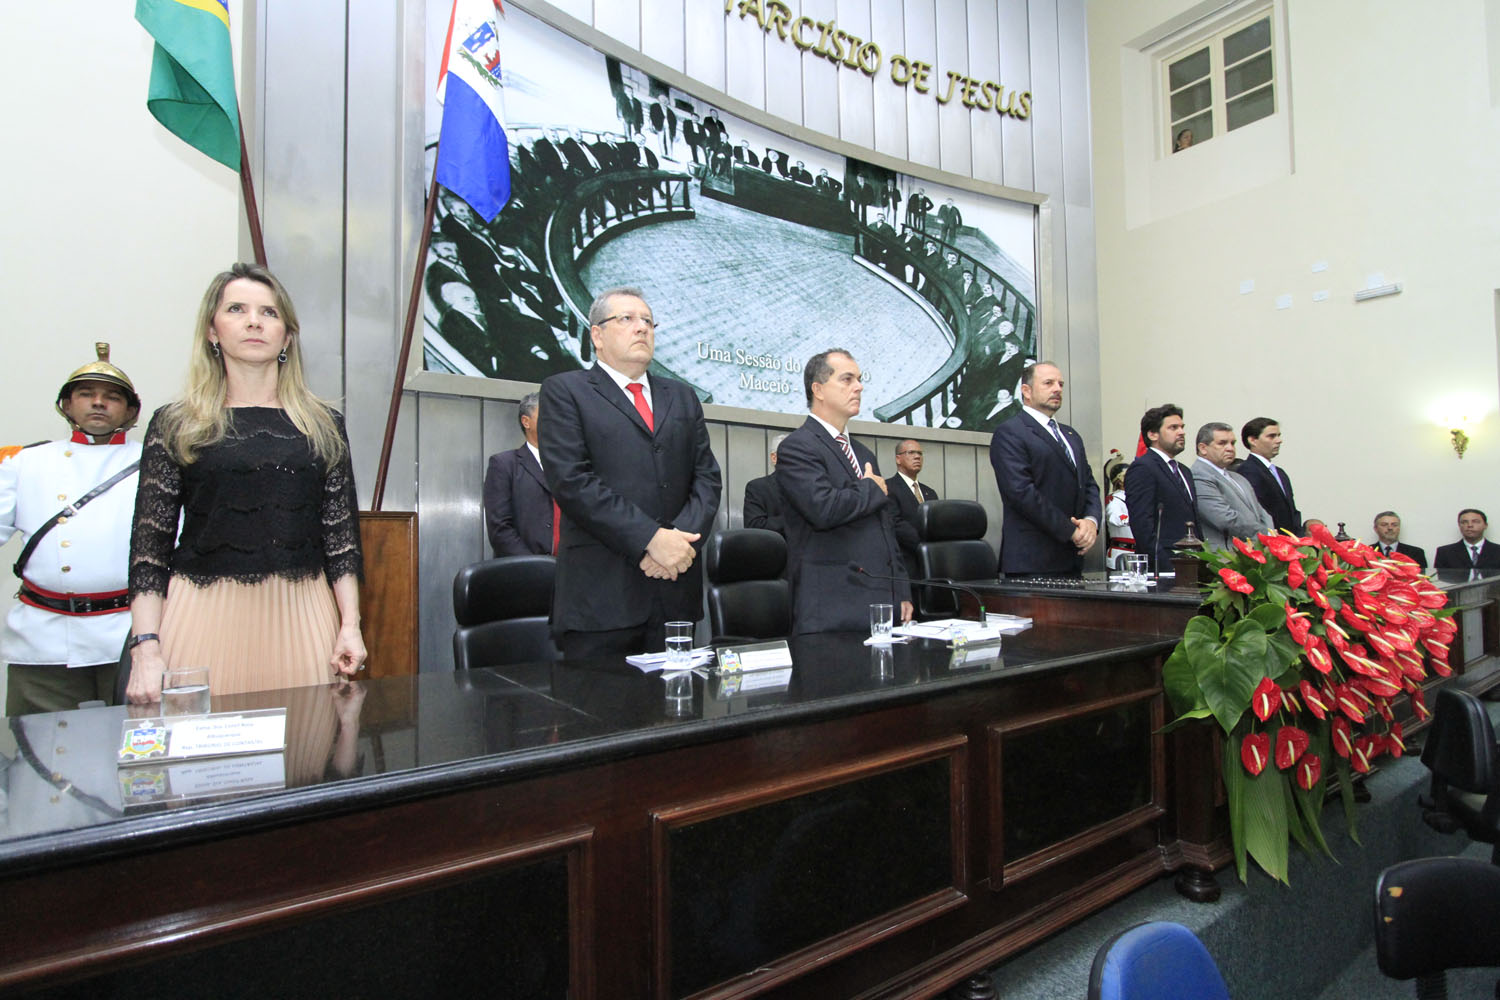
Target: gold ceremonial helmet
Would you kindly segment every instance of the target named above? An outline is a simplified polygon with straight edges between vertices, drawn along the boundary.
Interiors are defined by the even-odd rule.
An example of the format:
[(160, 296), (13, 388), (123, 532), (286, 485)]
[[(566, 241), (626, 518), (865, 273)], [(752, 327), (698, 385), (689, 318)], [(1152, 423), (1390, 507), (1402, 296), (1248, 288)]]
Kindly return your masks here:
[(141, 407), (141, 401), (130, 379), (125, 372), (110, 362), (110, 345), (106, 342), (95, 342), (97, 360), (77, 368), (63, 384), (59, 391), (56, 403), (57, 410), (72, 427), (73, 422), (62, 408), (63, 401), (69, 397), (75, 385), (82, 382), (95, 381), (109, 383), (122, 389), (126, 394), (130, 409), (125, 423), (120, 426), (117, 431), (127, 430), (136, 425)]

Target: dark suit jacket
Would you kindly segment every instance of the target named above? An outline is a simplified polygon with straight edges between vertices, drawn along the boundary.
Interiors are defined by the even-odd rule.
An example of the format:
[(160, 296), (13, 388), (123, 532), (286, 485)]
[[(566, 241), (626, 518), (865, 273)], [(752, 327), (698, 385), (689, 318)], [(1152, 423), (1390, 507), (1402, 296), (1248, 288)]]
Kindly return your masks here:
[(1093, 481), (1082, 439), (1070, 426), (1058, 424), (1077, 460), (1076, 467), (1070, 462), (1061, 445), (1023, 409), (995, 428), (989, 454), (1003, 502), (1002, 543), (999, 571), (1006, 574), (1036, 574), (1069, 575), (1081, 572), (1082, 560), (1071, 540), (1076, 527), (1069, 518), (1091, 517), (1103, 528), (1102, 504), (1097, 484)]
[[(1398, 541), (1395, 546), (1398, 553), (1408, 556), (1416, 562), (1423, 571), (1427, 570), (1428, 562), (1425, 551), (1421, 548)], [(1381, 550), (1381, 544), (1377, 538), (1370, 543), (1371, 547)], [(1467, 563), (1467, 552), (1460, 553)]]
[[(896, 501), (899, 517), (896, 527), (898, 543), (903, 554), (909, 577), (915, 578), (920, 576), (918, 561), (918, 546), (921, 540), (918, 528), (918, 503), (915, 496), (906, 483), (898, 474), (893, 474), (887, 482), (891, 497)], [(940, 498), (935, 490), (923, 483), (919, 482), (924, 502)]]
[(649, 580), (639, 567), (646, 548), (659, 526), (707, 535), (712, 527), (722, 493), (719, 467), (711, 451), (702, 409), (694, 392), (682, 382), (649, 375), (655, 432), (649, 431), (624, 391), (599, 367), (554, 375), (542, 382), (539, 405), (548, 418), (540, 426), (540, 446), (547, 483), (563, 515), (555, 581), (553, 631), (600, 631), (636, 627), (660, 612), (669, 620), (698, 620), (702, 614), (701, 564), (697, 562), (675, 581)]
[(516, 449), (497, 453), (490, 458), (484, 482), (483, 501), (487, 534), (495, 557), (532, 554), (548, 555), (552, 553), (553, 503), (540, 466), (524, 443)]
[(1278, 466), (1286, 487), (1285, 492), (1281, 489), (1268, 468), (1257, 456), (1249, 455), (1238, 470), (1252, 486), (1261, 505), (1272, 517), (1274, 525), (1278, 531), (1285, 529), (1301, 536), (1303, 525), (1302, 516), (1296, 507), (1294, 492), (1285, 470)]
[[(1132, 462), (1126, 472), (1124, 484), (1130, 524), (1135, 539), (1135, 552), (1150, 556), (1153, 566), (1165, 570), (1171, 566), (1171, 545), (1183, 537), (1189, 520), (1196, 521), (1196, 491), (1190, 471), (1174, 460), (1169, 467), (1155, 451), (1149, 451)], [(1161, 505), (1160, 523), (1158, 527), (1157, 510)]]
[(750, 481), (746, 484), (743, 509), (744, 527), (749, 528), (759, 528), (775, 531), (785, 536), (786, 524), (783, 509), (784, 503), (773, 473)]
[[(870, 603), (900, 603), (912, 599), (894, 527), (897, 508), (872, 480), (856, 477), (842, 450), (822, 426), (810, 416), (805, 424), (792, 433), (778, 446), (775, 479), (783, 494), (793, 595), (793, 632), (797, 634), (826, 631), (868, 631)], [(875, 455), (858, 442), (851, 442), (861, 469), (867, 462), (879, 472)], [(847, 567), (854, 561), (871, 574), (900, 578), (894, 581), (857, 574)]]
[[(1436, 549), (1433, 565), (1436, 570), (1468, 570), (1474, 566), (1471, 562), (1467, 544), (1461, 540), (1452, 544), (1441, 546)], [(1483, 569), (1500, 569), (1500, 546), (1485, 539), (1480, 551), (1477, 567)]]

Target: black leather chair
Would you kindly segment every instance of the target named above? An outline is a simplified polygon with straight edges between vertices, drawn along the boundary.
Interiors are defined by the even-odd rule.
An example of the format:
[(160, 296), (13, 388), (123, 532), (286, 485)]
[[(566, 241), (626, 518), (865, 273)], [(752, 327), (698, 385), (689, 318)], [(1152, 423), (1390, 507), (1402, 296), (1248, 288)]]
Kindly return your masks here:
[(786, 541), (779, 533), (764, 529), (738, 529), (714, 532), (705, 547), (704, 557), (710, 625), (714, 643), (765, 640), (786, 637), (791, 633), (791, 596), (789, 583), (783, 576), (787, 559)]
[(1446, 998), (1446, 969), (1500, 967), (1500, 867), (1469, 859), (1437, 857), (1402, 862), (1383, 870), (1377, 881), (1374, 917), (1377, 965), (1386, 976), (1400, 980), (1415, 979), (1418, 998)]
[[(922, 540), (918, 547), (918, 566), (921, 577), (957, 581), (994, 579), (998, 556), (984, 538), (987, 527), (987, 515), (984, 507), (976, 501), (947, 499), (924, 502), (918, 508), (918, 531)], [(955, 592), (929, 587), (915, 587), (916, 614), (923, 619), (956, 616), (959, 601)]]
[(1500, 795), (1495, 794), (1497, 770), (1494, 728), (1483, 702), (1472, 694), (1449, 687), (1438, 691), (1431, 725), (1420, 759), (1432, 772), (1431, 795), (1419, 798), (1426, 824), (1447, 834), (1461, 829), (1475, 840), (1492, 845), (1491, 863), (1500, 865)]
[(529, 555), (490, 559), (464, 566), (455, 576), (453, 592), (454, 611), (458, 626), (453, 637), (455, 669), (465, 670), (516, 663), (561, 660), (561, 655), (551, 636), (549, 620), (552, 605), (555, 562), (553, 556)]

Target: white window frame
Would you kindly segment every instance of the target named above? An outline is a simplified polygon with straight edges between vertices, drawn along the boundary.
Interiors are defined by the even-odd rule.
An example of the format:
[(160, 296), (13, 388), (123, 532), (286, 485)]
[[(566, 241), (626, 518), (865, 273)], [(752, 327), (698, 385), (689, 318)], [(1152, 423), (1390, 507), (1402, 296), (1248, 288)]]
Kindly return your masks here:
[[(1174, 123), (1171, 108), (1170, 66), (1207, 46), (1209, 56), (1209, 67), (1211, 136), (1200, 140), (1196, 135), (1194, 145), (1223, 137), (1229, 132), (1226, 72), (1270, 51), (1272, 67), (1270, 79), (1252, 90), (1236, 95), (1238, 99), (1269, 86), (1272, 90), (1272, 111), (1256, 121), (1275, 116), (1282, 109), (1284, 55), (1279, 49), (1275, 9), (1271, 3), (1257, 6), (1248, 12), (1237, 10), (1207, 26), (1194, 31), (1190, 38), (1171, 45), (1159, 59), (1157, 67), (1160, 98), (1158, 116), (1164, 127), (1158, 130), (1158, 155), (1163, 158), (1173, 156), (1176, 133), (1181, 129)], [(1232, 66), (1224, 66), (1223, 41), (1227, 37), (1261, 20), (1268, 20), (1270, 45)], [(1201, 116), (1201, 111), (1191, 117)]]

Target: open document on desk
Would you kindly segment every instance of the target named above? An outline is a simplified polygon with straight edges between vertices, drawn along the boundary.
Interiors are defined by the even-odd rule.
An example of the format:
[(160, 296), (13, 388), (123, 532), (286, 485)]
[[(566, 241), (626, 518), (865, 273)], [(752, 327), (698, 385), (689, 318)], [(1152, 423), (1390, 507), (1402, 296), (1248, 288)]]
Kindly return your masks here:
[(961, 619), (942, 619), (924, 622), (912, 622), (895, 628), (891, 631), (896, 635), (939, 640), (952, 644), (972, 644), (999, 641), (1003, 635), (1017, 633), (1033, 626), (1031, 618), (993, 613), (987, 613), (985, 622)]

